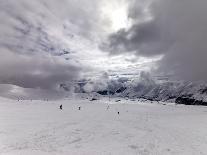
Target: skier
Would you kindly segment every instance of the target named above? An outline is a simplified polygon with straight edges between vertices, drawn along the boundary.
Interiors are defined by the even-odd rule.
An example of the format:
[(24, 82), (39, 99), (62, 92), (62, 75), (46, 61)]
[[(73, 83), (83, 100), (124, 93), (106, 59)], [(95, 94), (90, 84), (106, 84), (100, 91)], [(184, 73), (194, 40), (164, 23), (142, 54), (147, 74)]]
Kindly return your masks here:
[(60, 108), (62, 111), (62, 105), (61, 103)]
[(81, 110), (81, 107), (78, 107), (78, 110)]

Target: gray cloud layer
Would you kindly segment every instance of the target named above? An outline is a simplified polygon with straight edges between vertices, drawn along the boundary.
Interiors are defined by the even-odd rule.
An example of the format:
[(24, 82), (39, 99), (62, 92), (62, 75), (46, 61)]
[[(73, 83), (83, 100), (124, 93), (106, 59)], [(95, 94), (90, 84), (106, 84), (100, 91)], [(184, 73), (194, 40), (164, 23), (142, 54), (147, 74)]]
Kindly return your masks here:
[(135, 51), (138, 56), (142, 56), (151, 57), (158, 55), (164, 55), (164, 58), (160, 61), (160, 65), (159, 70), (161, 72), (174, 74), (177, 77), (189, 80), (207, 80), (207, 69), (204, 68), (207, 66), (207, 60), (206, 62), (207, 54), (207, 46), (206, 42), (207, 38), (207, 19), (206, 21), (207, 13), (206, 7), (207, 5), (207, 1), (203, 0), (181, 0), (154, 0), (151, 4), (149, 8), (152, 18), (151, 20), (142, 20), (144, 17), (143, 11), (138, 11), (140, 3), (138, 0), (131, 3), (129, 13), (129, 18), (135, 23), (128, 29), (123, 29), (109, 36), (109, 42), (105, 48), (113, 54), (120, 54), (124, 52), (133, 52)]
[(78, 71), (79, 73), (80, 69), (72, 64), (68, 63), (64, 63), (59, 60), (52, 57), (50, 58), (46, 55), (40, 54), (42, 55), (20, 55), (16, 53), (13, 53), (7, 50), (2, 49), (0, 55), (1, 59), (0, 64), (0, 83), (17, 85), (26, 88), (36, 88), (51, 89), (53, 88), (59, 83), (75, 79), (78, 75)]

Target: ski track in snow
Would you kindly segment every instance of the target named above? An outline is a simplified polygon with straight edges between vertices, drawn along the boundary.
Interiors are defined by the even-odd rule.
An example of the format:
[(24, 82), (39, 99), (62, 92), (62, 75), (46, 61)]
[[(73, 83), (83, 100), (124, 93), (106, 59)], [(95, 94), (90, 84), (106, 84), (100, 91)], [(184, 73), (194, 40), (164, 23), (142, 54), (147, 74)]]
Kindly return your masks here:
[[(203, 155), (207, 154), (207, 107), (197, 106), (185, 106), (170, 104), (165, 105), (154, 103), (147, 103), (135, 102), (123, 100), (119, 103), (112, 101), (108, 110), (107, 109), (109, 101), (105, 100), (95, 101), (91, 102), (86, 100), (81, 100), (43, 101), (14, 101), (1, 99), (0, 106), (0, 155), (71, 155), (75, 154), (80, 155), (153, 155)], [(63, 106), (63, 110), (58, 109), (61, 103)], [(82, 110), (77, 110), (80, 105)], [(120, 113), (118, 116), (118, 110)]]

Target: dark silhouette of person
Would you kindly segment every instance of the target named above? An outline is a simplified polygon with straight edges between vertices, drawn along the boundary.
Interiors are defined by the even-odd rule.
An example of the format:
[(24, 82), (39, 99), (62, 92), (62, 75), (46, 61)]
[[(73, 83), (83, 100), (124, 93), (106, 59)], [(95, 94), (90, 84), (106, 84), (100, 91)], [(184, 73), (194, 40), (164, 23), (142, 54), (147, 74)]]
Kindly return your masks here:
[(78, 110), (81, 110), (81, 107), (78, 107)]
[(119, 116), (119, 111), (118, 114)]
[(61, 103), (60, 108), (62, 111), (62, 105)]

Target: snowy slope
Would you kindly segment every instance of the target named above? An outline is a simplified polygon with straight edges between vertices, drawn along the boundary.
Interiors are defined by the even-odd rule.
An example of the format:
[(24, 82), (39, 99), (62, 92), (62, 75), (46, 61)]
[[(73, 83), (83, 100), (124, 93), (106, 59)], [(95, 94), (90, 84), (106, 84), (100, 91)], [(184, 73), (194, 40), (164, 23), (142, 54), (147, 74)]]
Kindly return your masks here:
[[(207, 154), (207, 111), (206, 107), (188, 106), (180, 106), (172, 104), (163, 105), (161, 104), (123, 100), (117, 103), (113, 100), (104, 99), (91, 102), (88, 100), (77, 99), (73, 100), (48, 101), (14, 101), (1, 98), (0, 105), (0, 155), (46, 155), (105, 155), (161, 155), (203, 155)], [(63, 110), (58, 109), (60, 104), (63, 104)], [(77, 110), (80, 105), (82, 110)], [(108, 104), (110, 108), (107, 110)], [(119, 110), (120, 114), (116, 114)]]

